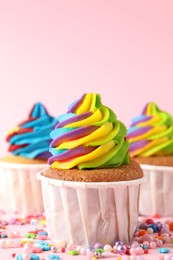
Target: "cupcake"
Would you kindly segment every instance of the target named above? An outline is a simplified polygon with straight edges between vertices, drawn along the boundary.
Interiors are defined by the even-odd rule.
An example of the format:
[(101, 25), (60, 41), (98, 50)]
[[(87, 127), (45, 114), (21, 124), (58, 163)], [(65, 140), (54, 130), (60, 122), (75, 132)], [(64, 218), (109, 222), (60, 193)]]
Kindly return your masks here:
[(119, 120), (111, 109), (103, 105), (99, 94), (87, 93), (69, 106), (67, 113), (60, 115), (56, 126), (50, 134), (52, 141), (50, 145), (50, 151), (52, 155), (48, 158), (49, 167), (39, 172), (37, 177), (41, 180), (43, 197), (49, 237), (54, 241), (61, 240), (86, 246), (92, 246), (97, 242), (104, 244), (114, 244), (119, 238), (125, 242), (129, 241), (135, 231), (138, 213), (138, 206), (139, 190), (143, 177), (143, 173), (138, 163), (129, 161), (129, 144), (126, 138), (126, 126)]
[(19, 213), (42, 213), (44, 209), (43, 206), (41, 190), (41, 186), (36, 177), (36, 173), (40, 170), (46, 167), (48, 158), (50, 157), (49, 146), (51, 140), (50, 137), (50, 132), (56, 124), (56, 121), (54, 117), (50, 116), (45, 107), (40, 103), (36, 103), (32, 108), (27, 119), (19, 124), (18, 126), (11, 130), (6, 139), (9, 144), (8, 153), (7, 155), (0, 159), (0, 207), (4, 209), (6, 213), (18, 212)]
[(127, 138), (130, 144), (130, 152), (131, 158), (138, 162), (143, 170), (145, 175), (145, 183), (142, 185), (140, 199), (140, 205), (139, 212), (143, 215), (153, 215), (158, 214), (163, 217), (173, 215), (173, 208), (172, 201), (173, 193), (172, 189), (173, 183), (173, 121), (172, 116), (168, 113), (159, 109), (159, 107), (154, 103), (148, 103), (145, 107), (140, 116), (134, 118), (131, 125), (128, 130)]

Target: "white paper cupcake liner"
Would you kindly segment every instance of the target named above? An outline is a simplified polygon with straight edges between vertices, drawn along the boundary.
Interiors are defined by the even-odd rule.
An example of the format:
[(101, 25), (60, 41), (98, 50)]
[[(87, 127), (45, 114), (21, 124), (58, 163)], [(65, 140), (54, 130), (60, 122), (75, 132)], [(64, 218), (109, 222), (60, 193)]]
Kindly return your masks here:
[(144, 173), (145, 182), (141, 185), (140, 199), (139, 212), (142, 215), (152, 216), (153, 215), (158, 214), (162, 217), (173, 216), (173, 201), (172, 203), (173, 197), (173, 167), (158, 166), (146, 165), (140, 165)]
[(136, 180), (125, 182), (107, 182), (93, 183), (79, 182), (63, 181), (44, 177), (40, 171), (37, 175), (38, 179), (40, 179), (42, 184), (42, 190), (49, 237), (54, 241), (59, 240), (64, 240), (79, 245), (92, 246), (97, 242), (105, 244), (114, 244), (118, 239), (128, 242), (132, 237), (136, 228), (138, 213), (139, 193), (140, 185), (143, 179), (143, 178)]
[(42, 198), (41, 185), (39, 181), (37, 180), (36, 175), (37, 172), (46, 167), (46, 164), (18, 164), (14, 163), (0, 162), (0, 208), (4, 210), (7, 213), (13, 213), (15, 212), (25, 214), (40, 213), (44, 212), (43, 202)]

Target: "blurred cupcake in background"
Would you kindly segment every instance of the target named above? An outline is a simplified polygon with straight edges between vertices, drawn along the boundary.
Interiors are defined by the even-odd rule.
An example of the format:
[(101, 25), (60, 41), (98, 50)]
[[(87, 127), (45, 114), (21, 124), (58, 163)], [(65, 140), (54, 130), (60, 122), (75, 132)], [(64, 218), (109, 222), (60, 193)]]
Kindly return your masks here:
[(11, 130), (6, 139), (9, 144), (8, 153), (7, 155), (0, 159), (0, 206), (7, 213), (15, 212), (22, 213), (43, 213), (43, 206), (40, 183), (36, 180), (36, 173), (47, 165), (47, 160), (50, 156), (49, 150), (50, 138), (50, 132), (54, 127), (56, 123), (56, 119), (50, 115), (42, 103), (36, 103), (32, 108), (26, 120), (17, 125), (13, 130)]
[(173, 119), (170, 113), (161, 110), (156, 104), (151, 102), (146, 105), (140, 116), (134, 118), (131, 125), (128, 130), (127, 138), (130, 144), (130, 154), (131, 158), (140, 163), (144, 173), (146, 182), (141, 187), (139, 212), (143, 215), (153, 215), (158, 214), (161, 216), (168, 216), (173, 215), (173, 206), (172, 202), (173, 192), (172, 188), (173, 184)]

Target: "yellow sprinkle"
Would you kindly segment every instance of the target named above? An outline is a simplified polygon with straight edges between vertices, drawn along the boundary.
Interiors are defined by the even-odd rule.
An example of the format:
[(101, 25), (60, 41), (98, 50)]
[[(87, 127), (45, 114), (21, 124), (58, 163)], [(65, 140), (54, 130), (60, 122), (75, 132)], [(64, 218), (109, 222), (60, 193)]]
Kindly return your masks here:
[(52, 243), (48, 243), (48, 245), (51, 247), (56, 245)]
[(20, 127), (16, 127), (12, 129), (9, 131), (9, 134), (11, 134), (19, 131), (20, 129)]
[(39, 223), (44, 226), (45, 224), (46, 226), (46, 220), (43, 220)]
[(34, 243), (34, 239), (22, 239), (21, 244), (23, 245), (28, 242), (32, 244)]

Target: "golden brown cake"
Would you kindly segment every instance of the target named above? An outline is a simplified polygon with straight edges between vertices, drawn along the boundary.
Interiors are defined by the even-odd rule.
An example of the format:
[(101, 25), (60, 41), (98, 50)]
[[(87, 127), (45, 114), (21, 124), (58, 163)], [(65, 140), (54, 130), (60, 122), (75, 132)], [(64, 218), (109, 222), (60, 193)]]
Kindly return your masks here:
[(134, 160), (140, 164), (154, 165), (159, 166), (169, 166), (167, 167), (173, 166), (173, 155), (168, 155), (170, 156), (158, 156), (142, 157), (136, 157), (132, 159)]
[(64, 170), (60, 169), (54, 169), (50, 168), (42, 172), (42, 175), (46, 177), (56, 179), (68, 181), (90, 182), (109, 182), (126, 181), (138, 179), (143, 177), (143, 172), (141, 168), (137, 162), (133, 161), (131, 161), (129, 165), (121, 165), (121, 166), (117, 168), (97, 169), (84, 170), (80, 170), (76, 168), (72, 169), (68, 169)]

